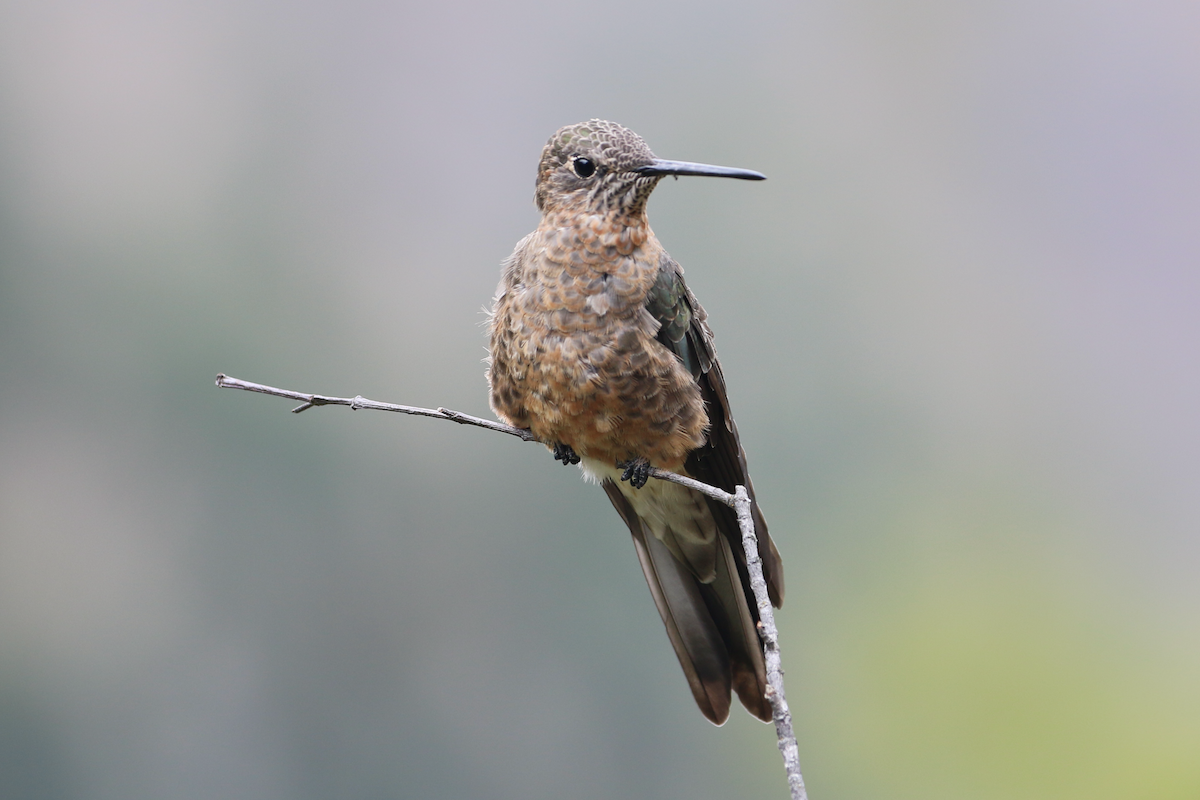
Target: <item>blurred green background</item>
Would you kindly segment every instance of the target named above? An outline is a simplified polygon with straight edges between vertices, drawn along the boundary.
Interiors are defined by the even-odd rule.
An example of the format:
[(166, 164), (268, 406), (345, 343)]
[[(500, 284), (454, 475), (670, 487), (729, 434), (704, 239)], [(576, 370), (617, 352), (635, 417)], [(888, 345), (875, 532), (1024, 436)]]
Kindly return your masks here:
[(216, 372), (296, 389), (487, 413), (482, 320), (506, 254), (538, 221), (531, 199), (539, 149), (557, 127), (598, 115), (634, 128), (660, 156), (762, 169), (768, 182), (664, 181), (650, 203), (651, 221), (709, 311), (761, 499), (789, 572), (780, 626), (805, 775), (814, 798), (1199, 798), (1200, 787), (1200, 7), (1192, 2), (947, 2), (551, 3), (48, 2), (0, 4), (0, 797), (11, 798), (708, 798), (785, 796), (773, 731), (739, 710), (718, 730), (696, 711), (642, 579), (628, 534), (602, 494), (534, 446), (444, 423), (327, 408), (293, 417), (286, 401), (214, 389)]

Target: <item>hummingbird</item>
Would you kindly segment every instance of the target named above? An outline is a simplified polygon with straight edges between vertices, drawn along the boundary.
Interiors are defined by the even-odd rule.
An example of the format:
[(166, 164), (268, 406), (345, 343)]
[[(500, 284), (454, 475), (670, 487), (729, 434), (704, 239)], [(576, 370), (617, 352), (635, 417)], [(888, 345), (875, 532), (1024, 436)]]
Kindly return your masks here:
[[(666, 176), (708, 176), (762, 181), (766, 176), (754, 171), (657, 158), (640, 136), (617, 123), (595, 119), (558, 129), (543, 148), (536, 178), (535, 202), (542, 220), (505, 261), (489, 318), (490, 343), (487, 374), (492, 410), (506, 423), (530, 430), (564, 465), (578, 464), (586, 478), (599, 484), (629, 529), (646, 580), (698, 707), (717, 726), (728, 718), (733, 691), (751, 714), (767, 722), (771, 719), (764, 662), (739, 526), (732, 509), (695, 491), (666, 481), (648, 481), (651, 466), (680, 473), (731, 492), (740, 484), (755, 498), (706, 314), (684, 281), (683, 270), (664, 249), (647, 223), (646, 204), (655, 186)], [(784, 589), (781, 558), (768, 533), (763, 515), (754, 499), (752, 513), (770, 599), (781, 607)]]

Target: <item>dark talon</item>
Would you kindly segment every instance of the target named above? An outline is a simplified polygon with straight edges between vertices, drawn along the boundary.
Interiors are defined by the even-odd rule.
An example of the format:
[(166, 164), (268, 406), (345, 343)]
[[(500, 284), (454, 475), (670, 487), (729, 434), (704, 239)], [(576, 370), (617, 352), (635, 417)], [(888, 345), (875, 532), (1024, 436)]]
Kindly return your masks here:
[(638, 458), (630, 461), (618, 463), (616, 467), (625, 469), (620, 479), (624, 481), (628, 480), (633, 487), (639, 489), (645, 485), (649, 477), (650, 463), (648, 459), (644, 458)]
[(580, 458), (575, 452), (571, 446), (563, 443), (555, 443), (553, 450), (554, 459), (562, 462), (564, 466), (574, 464), (580, 463)]

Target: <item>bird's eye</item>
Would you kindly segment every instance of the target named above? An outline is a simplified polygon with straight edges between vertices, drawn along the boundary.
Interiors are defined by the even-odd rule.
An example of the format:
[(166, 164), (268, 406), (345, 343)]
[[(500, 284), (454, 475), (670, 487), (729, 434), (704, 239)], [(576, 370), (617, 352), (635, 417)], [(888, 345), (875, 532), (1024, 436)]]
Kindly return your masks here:
[(590, 159), (580, 156), (574, 156), (572, 160), (573, 169), (578, 176), (582, 178), (587, 178), (591, 176), (595, 173), (596, 167), (595, 163)]

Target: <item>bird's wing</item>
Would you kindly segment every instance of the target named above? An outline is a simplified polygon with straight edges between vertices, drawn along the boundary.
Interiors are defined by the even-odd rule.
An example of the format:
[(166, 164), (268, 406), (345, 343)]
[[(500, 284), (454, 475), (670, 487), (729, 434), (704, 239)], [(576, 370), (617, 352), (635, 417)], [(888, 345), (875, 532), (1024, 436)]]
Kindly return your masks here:
[[(685, 465), (686, 472), (697, 479), (732, 493), (737, 485), (745, 485), (753, 503), (756, 537), (771, 600), (775, 607), (781, 607), (784, 594), (784, 582), (781, 558), (768, 532), (766, 523), (756, 499), (736, 425), (731, 414), (724, 378), (716, 353), (706, 313), (684, 282), (682, 268), (664, 251), (657, 280), (647, 299), (647, 309), (661, 324), (657, 339), (674, 352), (691, 372), (701, 390), (710, 424), (706, 443), (692, 452)], [(748, 593), (749, 586), (742, 553), (740, 532), (734, 511), (724, 504), (709, 500), (719, 528), (729, 541), (739, 561), (739, 570)]]
[[(695, 498), (707, 508), (719, 534), (714, 541), (715, 574), (703, 580), (656, 538), (618, 485), (606, 479), (604, 489), (630, 529), (648, 584), (701, 712), (718, 725), (727, 718), (731, 686), (749, 711), (763, 720), (771, 719), (771, 709), (765, 698), (767, 683), (756, 625), (758, 616), (752, 597), (738, 522), (731, 508), (707, 498)], [(660, 324), (657, 340), (672, 351), (692, 373), (702, 393), (711, 426), (706, 444), (690, 455), (685, 468), (693, 477), (732, 492), (736, 485), (745, 485), (753, 498), (743, 453), (729, 410), (725, 386), (703, 310), (683, 282), (681, 268), (664, 253), (657, 281), (645, 300), (647, 310)], [(769, 592), (776, 607), (782, 602), (783, 586), (779, 556), (767, 532), (765, 521), (755, 502), (753, 514)]]

